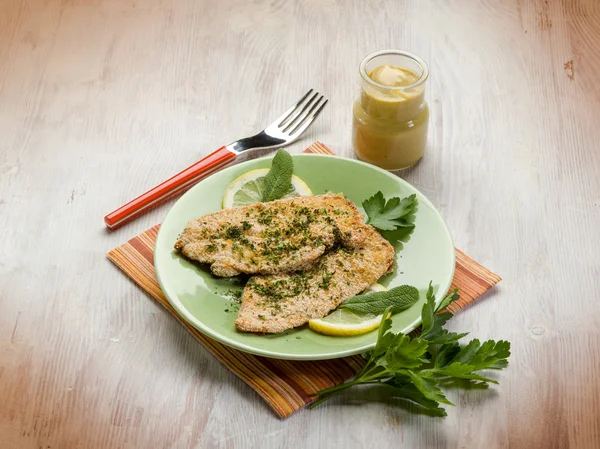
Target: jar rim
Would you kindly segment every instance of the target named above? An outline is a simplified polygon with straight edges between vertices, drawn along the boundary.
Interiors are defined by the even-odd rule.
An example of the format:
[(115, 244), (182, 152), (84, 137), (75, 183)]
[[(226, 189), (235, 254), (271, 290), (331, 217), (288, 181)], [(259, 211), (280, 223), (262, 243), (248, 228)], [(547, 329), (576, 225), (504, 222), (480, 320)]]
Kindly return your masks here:
[[(359, 67), (359, 71), (362, 78), (369, 83), (381, 89), (388, 90), (402, 90), (416, 87), (425, 82), (428, 77), (429, 73), (428, 67), (424, 60), (415, 54), (401, 50), (388, 49), (375, 52), (368, 55), (362, 60)], [(422, 71), (421, 75), (417, 81), (409, 85), (403, 86), (390, 86), (379, 83), (370, 78), (366, 70), (366, 67), (369, 62), (379, 56), (386, 55), (388, 54), (401, 55), (409, 58), (413, 60), (421, 67)]]

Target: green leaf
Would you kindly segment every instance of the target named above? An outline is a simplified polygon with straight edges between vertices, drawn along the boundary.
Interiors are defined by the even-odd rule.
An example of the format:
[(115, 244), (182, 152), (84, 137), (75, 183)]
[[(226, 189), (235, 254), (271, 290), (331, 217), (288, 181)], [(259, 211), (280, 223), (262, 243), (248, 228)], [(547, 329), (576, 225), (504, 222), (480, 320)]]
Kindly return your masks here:
[(476, 374), (473, 372), (476, 370), (474, 366), (457, 362), (455, 362), (444, 368), (437, 371), (440, 374), (452, 377), (463, 379), (471, 380), (475, 380), (497, 384), (498, 382), (492, 379), (487, 378)]
[(461, 334), (450, 332), (443, 328), (444, 324), (454, 315), (451, 312), (437, 313), (437, 310), (444, 308), (452, 302), (459, 298), (459, 295), (454, 291), (445, 298), (440, 304), (440, 306), (445, 305), (445, 307), (436, 307), (435, 304), (436, 299), (433, 293), (432, 283), (430, 282), (426, 296), (426, 302), (423, 306), (422, 313), (422, 326), (421, 337), (427, 339), (432, 344), (445, 344), (454, 342), (466, 336), (469, 333), (461, 333)]
[(449, 345), (443, 345), (436, 357), (434, 364), (435, 368), (443, 368), (456, 364), (472, 366), (472, 371), (487, 369), (501, 369), (509, 365), (507, 359), (510, 355), (510, 343), (506, 341), (494, 341), (490, 340), (480, 344), (479, 339), (474, 339), (466, 345), (461, 347), (456, 343)]
[(455, 289), (447, 295), (442, 301), (437, 308), (436, 311), (437, 312), (444, 310), (453, 302), (459, 299), (460, 297), (458, 293), (458, 289)]
[(412, 369), (420, 367), (423, 363), (423, 357), (427, 351), (428, 345), (427, 341), (419, 338), (412, 339), (408, 336), (403, 334), (398, 334), (391, 345), (385, 353), (386, 368), (394, 371), (406, 369)]
[(435, 297), (433, 294), (433, 289), (432, 282), (430, 281), (426, 295), (426, 301), (422, 309), (422, 326), (421, 335), (427, 335), (432, 330), (434, 322), (435, 310)]
[(460, 347), (458, 343), (451, 343), (449, 344), (442, 345), (435, 359), (434, 364), (434, 368), (440, 368), (444, 367), (449, 364), (460, 351)]
[(384, 310), (384, 318), (381, 323), (378, 330), (378, 336), (376, 344), (374, 348), (370, 353), (370, 360), (381, 356), (386, 353), (387, 350), (390, 346), (394, 340), (395, 336), (392, 332), (390, 332), (392, 322), (389, 316), (391, 308)]
[(488, 340), (481, 345), (477, 352), (468, 363), (474, 366), (476, 370), (485, 369), (501, 369), (508, 366), (508, 358), (510, 355), (510, 342), (502, 340), (496, 342), (491, 340)]
[(398, 197), (394, 197), (387, 201), (387, 203), (381, 191), (377, 193), (362, 203), (368, 218), (366, 223), (384, 231), (391, 231), (399, 228), (406, 227), (410, 228), (414, 227), (415, 213), (418, 206), (418, 201), (415, 193), (402, 199)]
[(392, 313), (397, 313), (410, 307), (418, 301), (419, 297), (419, 291), (414, 287), (406, 285), (402, 285), (385, 291), (369, 293), (355, 296), (349, 299), (340, 305), (341, 308), (345, 308), (352, 311), (363, 313), (370, 313), (378, 315), (382, 313), (390, 306)]
[(419, 391), (421, 391), (426, 398), (437, 402), (446, 404), (451, 405), (455, 405), (447, 399), (443, 393), (437, 386), (437, 380), (432, 378), (425, 378), (420, 376), (414, 372), (409, 370), (408, 373), (412, 382)]
[(472, 358), (476, 355), (481, 345), (479, 339), (473, 339), (465, 346), (461, 348), (460, 352), (456, 355), (452, 361), (466, 364), (470, 362)]
[(502, 359), (504, 360), (499, 360), (493, 364), (487, 367), (487, 369), (495, 369), (497, 370), (506, 368), (509, 364), (508, 360), (506, 359)]
[(291, 181), (293, 172), (293, 162), (292, 157), (286, 150), (279, 149), (273, 158), (271, 168), (265, 177), (265, 185), (262, 200), (266, 202), (276, 200), (284, 197), (289, 192), (292, 187)]
[(460, 333), (450, 332), (443, 328), (439, 328), (433, 333), (428, 334), (427, 338), (430, 344), (439, 344), (441, 345), (454, 343), (466, 336), (469, 333)]
[(426, 294), (426, 298), (428, 302), (432, 301), (435, 302), (435, 298), (433, 286), (433, 285), (431, 280), (428, 285), (428, 288)]
[(384, 209), (385, 205), (385, 199), (382, 192), (378, 191), (377, 193), (368, 199), (363, 201), (362, 205), (368, 217), (367, 224), (371, 218), (371, 217), (375, 217), (379, 215)]
[(432, 337), (438, 334), (442, 329), (446, 322), (450, 320), (453, 316), (453, 314), (449, 312), (439, 313), (434, 313), (432, 320), (432, 324), (430, 328), (426, 334)]

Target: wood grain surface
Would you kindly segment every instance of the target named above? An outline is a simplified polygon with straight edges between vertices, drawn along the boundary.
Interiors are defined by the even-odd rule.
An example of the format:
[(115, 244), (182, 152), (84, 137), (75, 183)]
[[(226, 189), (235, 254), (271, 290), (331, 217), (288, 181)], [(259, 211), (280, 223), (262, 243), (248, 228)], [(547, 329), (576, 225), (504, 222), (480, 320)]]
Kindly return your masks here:
[[(314, 448), (324, 447), (497, 448), (600, 448), (600, 315), (598, 287), (600, 279), (600, 1), (479, 1), (204, 0), (0, 0), (0, 448)], [(168, 203), (112, 234), (104, 230), (102, 216), (220, 146), (262, 128), (312, 86), (325, 93), (331, 102), (303, 140), (290, 147), (296, 153), (316, 139), (351, 157), (351, 105), (358, 92), (358, 63), (367, 53), (384, 48), (403, 48), (421, 55), (430, 64), (429, 99), (431, 114), (428, 150), (421, 164), (400, 174), (420, 189), (441, 209), (458, 247), (505, 279), (491, 295), (457, 316), (451, 326), (482, 338), (507, 338), (514, 344), (510, 368), (499, 375), (501, 385), (488, 391), (452, 391), (449, 398), (457, 404), (444, 420), (418, 416), (396, 409), (380, 392), (358, 391), (280, 422), (255, 393), (211, 357), (181, 326), (105, 259), (105, 252), (162, 220)]]

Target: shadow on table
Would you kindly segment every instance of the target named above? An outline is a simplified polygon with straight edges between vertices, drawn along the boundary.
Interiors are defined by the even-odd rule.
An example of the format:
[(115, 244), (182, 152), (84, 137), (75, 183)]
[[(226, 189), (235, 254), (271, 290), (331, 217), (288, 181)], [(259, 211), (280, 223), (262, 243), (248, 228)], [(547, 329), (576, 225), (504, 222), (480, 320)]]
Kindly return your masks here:
[(361, 406), (370, 403), (379, 403), (396, 407), (411, 413), (421, 414), (429, 416), (445, 416), (438, 410), (429, 410), (410, 401), (397, 396), (392, 388), (384, 385), (372, 386), (361, 388), (355, 388), (340, 394), (337, 400), (339, 405), (350, 406)]
[[(383, 385), (378, 385), (362, 388), (356, 388), (338, 395), (337, 404), (345, 406), (360, 406), (370, 403), (379, 403), (387, 405), (403, 410), (412, 414), (417, 414), (435, 417), (442, 417), (451, 412), (457, 408), (450, 405), (440, 404), (440, 409), (428, 409), (413, 402), (397, 395), (393, 388)], [(498, 392), (493, 389), (481, 384), (470, 384), (461, 380), (445, 384), (440, 384), (442, 390), (449, 393), (455, 391), (461, 391), (460, 401), (466, 400), (472, 406), (478, 406), (487, 401), (494, 399), (498, 396)]]

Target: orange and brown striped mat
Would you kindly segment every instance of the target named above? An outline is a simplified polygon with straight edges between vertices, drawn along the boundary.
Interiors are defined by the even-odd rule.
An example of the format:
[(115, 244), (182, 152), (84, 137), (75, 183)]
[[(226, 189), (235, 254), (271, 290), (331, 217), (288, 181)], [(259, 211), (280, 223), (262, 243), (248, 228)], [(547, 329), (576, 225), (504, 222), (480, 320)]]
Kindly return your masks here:
[[(153, 264), (154, 244), (160, 224), (139, 235), (109, 252), (107, 257), (114, 263), (155, 300), (165, 308), (209, 351), (230, 370), (238, 376), (261, 395), (280, 417), (284, 418), (307, 405), (315, 399), (315, 395), (319, 390), (339, 384), (351, 378), (360, 368), (363, 362), (361, 355), (325, 361), (295, 361), (272, 359), (251, 355), (228, 347), (205, 336), (190, 325), (172, 308), (159, 287)], [(450, 309), (454, 312), (472, 302), (500, 281), (499, 277), (468, 257), (461, 250), (456, 250), (456, 270), (452, 288), (460, 288), (460, 300), (451, 305)], [(310, 153), (333, 154), (327, 147), (317, 142), (304, 151)]]

